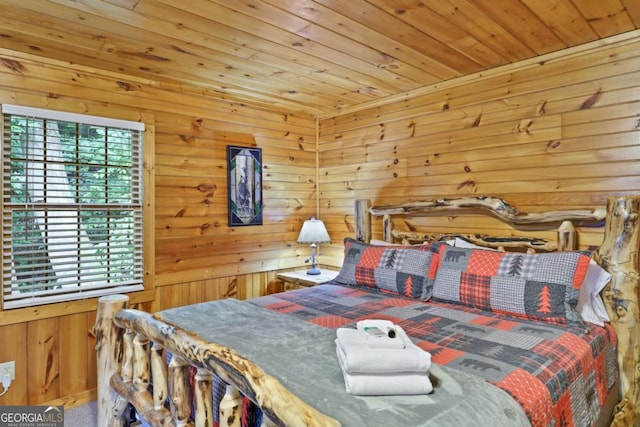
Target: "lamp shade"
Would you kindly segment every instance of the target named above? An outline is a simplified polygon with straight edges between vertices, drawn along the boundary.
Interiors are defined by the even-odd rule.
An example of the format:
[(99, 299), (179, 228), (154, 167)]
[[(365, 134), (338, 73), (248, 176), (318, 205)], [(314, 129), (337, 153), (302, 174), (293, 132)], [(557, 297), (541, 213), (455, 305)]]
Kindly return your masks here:
[(326, 243), (331, 241), (330, 237), (324, 224), (322, 220), (316, 219), (313, 217), (310, 219), (305, 221), (298, 236), (297, 243)]

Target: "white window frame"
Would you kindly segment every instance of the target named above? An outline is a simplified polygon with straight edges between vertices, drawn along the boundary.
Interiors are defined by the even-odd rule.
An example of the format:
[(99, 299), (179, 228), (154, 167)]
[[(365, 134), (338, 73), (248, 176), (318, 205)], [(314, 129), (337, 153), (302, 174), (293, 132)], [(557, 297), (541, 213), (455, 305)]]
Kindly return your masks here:
[[(124, 120), (13, 105), (2, 104), (2, 163), (3, 167), (2, 202), (2, 252), (3, 256), (2, 267), (2, 309), (9, 309), (83, 299), (117, 293), (123, 293), (144, 290), (144, 256), (144, 220), (145, 216), (144, 207), (143, 147), (144, 123)], [(12, 261), (12, 213), (14, 209), (28, 209), (33, 203), (14, 204), (11, 199), (11, 183), (8, 179), (11, 159), (8, 158), (11, 142), (6, 140), (7, 132), (4, 115), (22, 116), (40, 119), (90, 125), (108, 128), (125, 129), (138, 132), (137, 147), (134, 143), (133, 163), (131, 170), (132, 187), (133, 191), (131, 203), (120, 209), (127, 209), (132, 212), (133, 248), (135, 271), (132, 278), (120, 281), (100, 282), (84, 277), (81, 261), (72, 273), (79, 278), (74, 284), (55, 288), (48, 287), (24, 293), (17, 292), (12, 286), (17, 280)], [(76, 202), (61, 207), (79, 211), (84, 208), (106, 210), (114, 206), (109, 204), (83, 205)], [(41, 206), (30, 208), (35, 210), (44, 209), (54, 209), (45, 203)], [(80, 220), (76, 218), (78, 237), (81, 233)], [(81, 259), (84, 249), (78, 251), (77, 259)], [(55, 208), (60, 209), (61, 205), (56, 203)]]

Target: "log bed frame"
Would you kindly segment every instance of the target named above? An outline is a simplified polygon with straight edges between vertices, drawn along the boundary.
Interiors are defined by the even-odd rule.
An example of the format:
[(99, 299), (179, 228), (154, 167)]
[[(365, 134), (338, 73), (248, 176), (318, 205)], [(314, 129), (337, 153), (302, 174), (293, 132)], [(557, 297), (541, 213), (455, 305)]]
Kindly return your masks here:
[[(286, 389), (277, 379), (265, 373), (261, 368), (229, 348), (202, 339), (163, 322), (148, 313), (128, 308), (128, 296), (114, 295), (100, 298), (95, 326), (98, 379), (98, 426), (127, 426), (125, 410), (130, 402), (145, 420), (154, 426), (177, 425), (213, 426), (212, 394), (213, 374), (229, 384), (220, 407), (220, 427), (240, 426), (241, 392), (261, 407), (265, 414), (263, 425), (302, 426), (338, 426), (339, 422), (319, 412)], [(640, 196), (611, 196), (605, 209), (564, 210), (535, 213), (520, 212), (501, 199), (480, 196), (412, 203), (392, 206), (371, 207), (369, 200), (357, 200), (355, 211), (356, 238), (368, 243), (372, 235), (372, 217), (382, 217), (383, 238), (387, 241), (430, 241), (443, 236), (394, 230), (392, 217), (396, 215), (410, 216), (449, 213), (488, 213), (515, 227), (536, 224), (559, 224), (557, 242), (534, 238), (498, 238), (476, 235), (458, 235), (477, 244), (502, 249), (525, 248), (529, 251), (571, 250), (576, 248), (577, 236), (573, 222), (605, 222), (603, 242), (593, 255), (594, 260), (612, 274), (612, 280), (602, 293), (612, 325), (618, 336), (619, 391), (621, 398), (615, 408), (611, 427), (637, 426), (640, 403), (640, 359), (639, 328), (640, 272), (638, 266)], [(188, 371), (193, 368), (197, 370), (191, 391)], [(190, 421), (192, 406), (188, 396), (193, 396), (195, 408), (194, 420)], [(173, 354), (170, 362), (166, 364), (165, 349)]]

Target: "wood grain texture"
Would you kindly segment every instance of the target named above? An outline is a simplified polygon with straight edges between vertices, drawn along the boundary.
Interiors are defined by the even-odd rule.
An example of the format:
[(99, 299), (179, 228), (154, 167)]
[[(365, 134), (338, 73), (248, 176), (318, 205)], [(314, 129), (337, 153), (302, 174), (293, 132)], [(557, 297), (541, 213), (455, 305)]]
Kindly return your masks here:
[(531, 213), (522, 211), (499, 198), (488, 196), (478, 196), (474, 197), (465, 197), (453, 199), (440, 199), (432, 201), (420, 201), (390, 206), (377, 206), (368, 210), (373, 216), (394, 215), (407, 215), (425, 213), (449, 212), (455, 215), (456, 211), (484, 211), (508, 223), (515, 225), (529, 225), (539, 223), (556, 223), (568, 220), (587, 220), (596, 222), (604, 219), (606, 214), (604, 209), (591, 209), (567, 211), (548, 211), (537, 213)]
[(88, 342), (88, 336), (87, 313), (79, 313), (71, 315), (60, 317), (59, 322), (59, 330), (60, 390), (59, 395), (62, 396), (72, 395), (86, 390), (90, 388), (87, 383), (88, 363), (92, 364), (95, 359), (95, 352), (91, 351), (91, 359), (89, 356), (88, 346), (84, 343)]
[(28, 388), (26, 383), (28, 365), (27, 344), (27, 323), (13, 324), (0, 327), (0, 342), (5, 343), (10, 343), (13, 345), (4, 345), (0, 346), (0, 359), (2, 362), (15, 361), (16, 379), (23, 379), (20, 381), (15, 381), (11, 384), (10, 389), (7, 393), (0, 397), (0, 405), (6, 406), (13, 405), (26, 405)]
[[(475, 194), (501, 195), (526, 211), (605, 206), (608, 194), (638, 195), (638, 77), (640, 8), (634, 0), (608, 0), (597, 5), (590, 1), (522, 0), (511, 2), (521, 21), (526, 7), (567, 46), (581, 46), (537, 56), (534, 35), (523, 30), (513, 34), (499, 8), (490, 2), (451, 0), (436, 2), (398, 2), (394, 10), (387, 3), (333, 0), (257, 1), (255, 11), (244, 2), (112, 1), (1, 1), (0, 102), (146, 122), (155, 140), (153, 158), (145, 158), (145, 176), (156, 179), (147, 189), (155, 201), (154, 212), (146, 219), (147, 253), (156, 263), (147, 275), (155, 278), (157, 288), (130, 295), (132, 304), (154, 312), (166, 306), (206, 301), (232, 295), (254, 295), (276, 287), (275, 271), (301, 267), (308, 248), (294, 243), (302, 221), (314, 214), (324, 219), (334, 243), (322, 246), (321, 263), (337, 267), (342, 263), (342, 240), (354, 231), (353, 200), (368, 197), (380, 203)], [(28, 323), (84, 313), (95, 317), (96, 299), (0, 312), (0, 342), (16, 342), (15, 348), (0, 346), (0, 361), (16, 360), (17, 380), (0, 404), (28, 404), (29, 396), (72, 405), (95, 393), (96, 364), (79, 362), (87, 371), (71, 383), (29, 380), (30, 372), (45, 373), (47, 362), (58, 364), (51, 372), (69, 370), (61, 354), (43, 357), (37, 339), (27, 339)], [(226, 227), (226, 182), (223, 148), (228, 144), (255, 145), (264, 149), (266, 222), (260, 229), (231, 230)], [(95, 338), (83, 331), (80, 340), (57, 329), (52, 333), (61, 352), (91, 355)], [(445, 232), (466, 229), (458, 217), (404, 222), (406, 230), (424, 227)], [(598, 246), (604, 230), (578, 227), (580, 249)], [(478, 219), (467, 231), (501, 235), (504, 229), (496, 222)], [(608, 25), (619, 30), (631, 21), (630, 33), (602, 39)], [(520, 229), (516, 234), (530, 237), (538, 232)], [(86, 381), (87, 391), (70, 392), (80, 387)], [(382, 236), (381, 228), (374, 228), (374, 238)]]
[[(168, 84), (161, 87), (143, 79), (46, 59), (3, 49), (0, 55), (0, 101), (133, 120), (143, 120), (159, 142), (153, 146), (160, 153), (145, 159), (146, 192), (161, 205), (146, 218), (147, 257), (161, 252), (166, 274), (148, 268), (147, 275), (154, 278), (161, 277), (160, 284), (168, 287), (164, 290), (150, 290), (131, 297), (133, 303), (154, 301), (147, 307), (201, 302), (234, 294), (228, 284), (236, 284), (235, 277), (244, 268), (249, 274), (282, 264), (293, 267), (303, 254), (286, 250), (279, 255), (271, 252), (282, 251), (283, 238), (262, 233), (263, 248), (256, 248), (255, 235), (247, 246), (258, 254), (245, 262), (240, 255), (224, 262), (225, 271), (218, 271), (211, 249), (226, 246), (232, 235), (197, 234), (203, 240), (196, 243), (190, 230), (203, 230), (203, 224), (213, 224), (212, 229), (226, 223), (226, 179), (224, 149), (225, 144), (274, 146), (274, 157), (265, 157), (269, 162), (266, 178), (284, 198), (274, 202), (273, 221), (288, 223), (287, 229), (293, 235), (303, 219), (316, 211), (313, 196), (315, 169), (315, 131), (314, 121), (308, 117), (213, 100), (200, 91)], [(24, 333), (15, 350), (6, 360), (24, 360), (17, 364), (17, 374), (23, 379), (13, 383), (11, 392), (2, 401), (27, 404), (27, 391), (36, 396), (49, 386), (46, 382), (27, 381), (27, 365), (32, 366), (35, 374), (46, 370), (47, 360), (34, 350), (38, 343), (28, 344)], [(95, 316), (96, 303), (96, 299), (84, 301), (0, 312), (0, 324), (24, 327), (28, 321), (78, 314)], [(86, 399), (87, 392), (96, 388), (96, 368), (91, 356), (88, 361), (78, 363), (76, 373), (60, 382), (60, 389), (50, 389), (43, 398), (50, 402), (77, 403), (77, 399)], [(71, 336), (60, 330), (60, 352), (90, 356), (94, 345), (92, 337), (74, 327), (80, 335)], [(156, 251), (156, 220), (165, 225), (164, 218), (178, 216), (199, 219), (173, 231), (163, 242)], [(209, 204), (200, 189), (217, 186), (221, 197)], [(286, 182), (305, 182), (294, 199), (284, 191)], [(54, 370), (67, 371), (70, 367), (60, 355), (53, 355)], [(86, 382), (87, 390), (72, 392), (66, 381)], [(193, 188), (198, 201), (179, 198)], [(184, 258), (201, 259), (181, 265), (187, 269), (175, 268)], [(283, 149), (288, 144), (295, 144), (296, 152)], [(184, 248), (191, 248), (198, 256), (187, 255)], [(238, 251), (244, 251), (244, 246), (239, 242)], [(146, 176), (159, 180), (159, 186)], [(261, 257), (268, 260), (261, 267)], [(183, 153), (177, 166), (178, 153)], [(279, 162), (285, 164), (281, 172)], [(303, 216), (290, 216), (298, 212)]]
[(621, 372), (620, 388), (623, 401), (614, 415), (614, 425), (633, 425), (638, 418), (640, 407), (640, 294), (640, 273), (638, 267), (638, 253), (640, 241), (640, 198), (634, 197), (617, 198), (611, 197), (607, 207), (608, 220), (606, 225), (603, 243), (596, 253), (595, 259), (613, 275), (611, 281), (602, 293), (610, 319), (618, 337), (618, 365)]
[[(441, 2), (305, 0), (208, 1), (196, 0), (185, 3), (179, 0), (100, 1), (26, 0), (19, 3), (3, 0), (0, 4), (0, 13), (3, 17), (3, 45), (13, 50), (28, 53), (36, 51), (42, 56), (97, 69), (134, 76), (164, 88), (176, 88), (238, 103), (266, 106), (274, 110), (328, 116), (365, 103), (378, 103), (385, 98), (464, 76), (470, 76), (525, 60), (535, 61), (539, 56), (630, 32), (640, 28), (640, 8), (633, 0), (515, 0), (507, 1), (475, 0), (450, 0)], [(118, 86), (121, 91), (142, 92), (139, 85), (124, 81)], [(13, 63), (12, 69), (20, 71), (20, 63)]]
[[(99, 383), (111, 385), (118, 393), (134, 404), (141, 414), (154, 425), (164, 425), (168, 422), (183, 426), (190, 411), (189, 389), (189, 365), (205, 368), (229, 384), (233, 384), (240, 391), (259, 405), (267, 416), (277, 425), (314, 426), (339, 426), (338, 422), (313, 408), (286, 389), (277, 379), (266, 373), (251, 361), (236, 353), (233, 349), (203, 340), (176, 327), (159, 320), (148, 313), (130, 309), (117, 311), (118, 302), (102, 297), (101, 305), (106, 306), (99, 310), (97, 325), (110, 324), (126, 329), (136, 335), (139, 342), (153, 341), (170, 351), (173, 356), (169, 364), (169, 394), (170, 410), (154, 410), (153, 398), (147, 388), (136, 385), (136, 372), (147, 372), (148, 361), (139, 357), (140, 353), (118, 353), (123, 347), (122, 338), (110, 333), (108, 343), (101, 350), (107, 354), (119, 354), (123, 357), (121, 366), (118, 358), (108, 358), (105, 371), (100, 371)], [(229, 413), (221, 413), (228, 425), (236, 425), (238, 415), (236, 402), (231, 399)], [(105, 386), (101, 386), (103, 391), (101, 397), (119, 408), (119, 400), (110, 394)], [(129, 362), (133, 365), (134, 377), (132, 382), (124, 371)], [(106, 425), (111, 418), (101, 411), (99, 425)], [(115, 375), (102, 375), (113, 371)], [(95, 330), (105, 329), (102, 325)], [(231, 398), (236, 391), (231, 390)], [(123, 376), (118, 373), (122, 368)]]
[(212, 374), (205, 369), (201, 368), (198, 368), (195, 376), (194, 397), (195, 405), (198, 409), (194, 418), (195, 424), (207, 427), (213, 427), (214, 420), (213, 411), (213, 384), (214, 378)]
[[(102, 297), (102, 301), (97, 310), (96, 322), (93, 330), (96, 337), (96, 363), (98, 367), (98, 372), (111, 376), (121, 371), (122, 363), (122, 357), (125, 352), (125, 345), (123, 341), (124, 330), (116, 326), (112, 320), (118, 310), (128, 308), (129, 300), (127, 296), (120, 295), (114, 296)], [(111, 426), (125, 426), (125, 420), (123, 414), (124, 408), (122, 399), (119, 399), (107, 382), (98, 384), (98, 393), (100, 397), (97, 403), (98, 407), (97, 412), (99, 419), (105, 420), (105, 424)], [(116, 411), (115, 401), (120, 402)]]
[[(515, 70), (449, 86), (433, 87), (419, 94), (384, 104), (320, 120), (319, 162), (321, 182), (320, 214), (335, 242), (349, 235), (354, 224), (352, 199), (372, 199), (376, 205), (397, 204), (401, 202), (488, 194), (505, 198), (524, 210), (532, 212), (589, 207), (604, 207), (610, 194), (638, 194), (638, 104), (637, 65), (640, 39), (597, 48)], [(499, 223), (476, 218), (466, 224), (454, 215), (440, 217), (404, 220), (403, 229), (410, 233), (413, 228), (426, 229), (435, 233), (505, 234)], [(599, 245), (604, 230), (597, 228), (586, 234), (580, 229), (577, 245), (583, 249)], [(331, 246), (324, 249), (325, 262), (341, 262), (342, 249)], [(375, 224), (372, 238), (382, 239), (382, 226)], [(516, 233), (524, 236), (531, 235), (523, 225)], [(555, 235), (540, 236), (554, 240)], [(620, 74), (615, 68), (622, 65)]]
[(27, 381), (28, 389), (28, 400), (29, 404), (34, 405), (49, 401), (59, 396), (60, 376), (59, 356), (60, 358), (59, 345), (59, 318), (32, 321), (27, 324), (27, 347), (29, 350), (29, 359), (34, 360), (36, 363), (27, 367), (28, 373)]

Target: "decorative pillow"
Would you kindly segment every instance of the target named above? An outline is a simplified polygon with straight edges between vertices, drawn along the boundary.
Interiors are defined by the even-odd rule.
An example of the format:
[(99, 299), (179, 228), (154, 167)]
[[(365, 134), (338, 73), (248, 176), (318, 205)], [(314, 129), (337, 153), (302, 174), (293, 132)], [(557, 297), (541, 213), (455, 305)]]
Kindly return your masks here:
[(438, 245), (381, 246), (366, 244), (351, 238), (344, 238), (345, 249), (343, 265), (335, 281), (343, 284), (375, 288), (386, 291), (427, 301), (431, 296), (438, 256)]
[(601, 292), (611, 279), (611, 274), (605, 270), (591, 258), (583, 284), (580, 290), (580, 295), (577, 306), (577, 310), (581, 315), (584, 321), (604, 327), (604, 322), (609, 322), (610, 320), (601, 296)]
[(562, 252), (531, 254), (482, 250), (447, 246), (443, 245), (440, 250), (440, 259), (433, 290), (434, 300), (458, 303), (476, 308), (559, 324), (583, 324), (580, 314), (576, 310), (581, 288), (589, 265), (590, 257), (578, 252)]
[[(583, 321), (600, 326), (604, 326), (604, 322), (610, 322), (601, 294), (602, 291), (611, 278), (610, 274), (591, 259), (587, 271), (584, 281), (580, 289), (580, 293), (576, 309), (580, 314)], [(494, 249), (480, 246), (457, 237), (446, 242), (450, 246), (496, 251)]]

